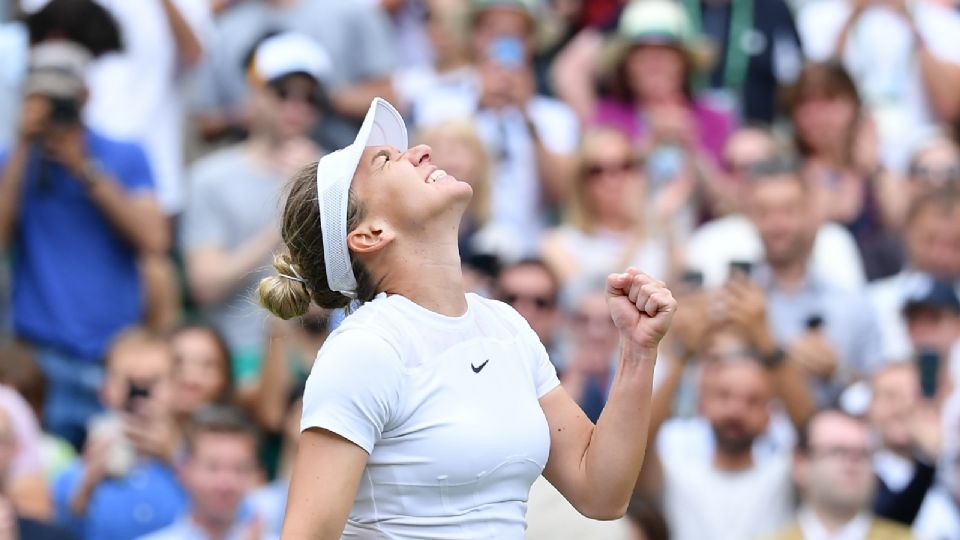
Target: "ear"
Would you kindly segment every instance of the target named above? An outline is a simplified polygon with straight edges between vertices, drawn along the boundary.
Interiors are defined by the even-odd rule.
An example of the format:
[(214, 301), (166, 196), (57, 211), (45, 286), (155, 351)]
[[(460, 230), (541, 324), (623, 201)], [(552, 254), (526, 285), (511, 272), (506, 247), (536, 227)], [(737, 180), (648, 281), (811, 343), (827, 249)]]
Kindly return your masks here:
[(383, 249), (395, 238), (396, 234), (388, 227), (384, 224), (380, 223), (364, 223), (347, 235), (347, 243), (350, 251), (363, 254), (370, 254), (375, 253)]

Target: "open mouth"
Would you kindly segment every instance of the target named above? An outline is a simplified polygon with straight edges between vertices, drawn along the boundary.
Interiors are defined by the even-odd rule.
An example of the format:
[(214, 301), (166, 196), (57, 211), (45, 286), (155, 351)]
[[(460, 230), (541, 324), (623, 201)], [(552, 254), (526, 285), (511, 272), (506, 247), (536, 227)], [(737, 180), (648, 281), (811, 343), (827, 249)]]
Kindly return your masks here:
[(441, 169), (436, 169), (428, 175), (424, 183), (430, 184), (445, 180), (450, 179), (445, 171)]

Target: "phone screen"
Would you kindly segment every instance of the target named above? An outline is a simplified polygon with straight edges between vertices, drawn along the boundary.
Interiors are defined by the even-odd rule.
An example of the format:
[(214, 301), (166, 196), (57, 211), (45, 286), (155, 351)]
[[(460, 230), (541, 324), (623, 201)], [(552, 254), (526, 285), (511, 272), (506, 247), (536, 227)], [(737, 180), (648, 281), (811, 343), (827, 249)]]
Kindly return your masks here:
[(918, 358), (918, 367), (921, 390), (924, 397), (929, 398), (933, 398), (936, 393), (937, 387), (937, 383), (940, 361), (940, 356), (938, 352), (930, 350), (924, 350), (919, 353)]

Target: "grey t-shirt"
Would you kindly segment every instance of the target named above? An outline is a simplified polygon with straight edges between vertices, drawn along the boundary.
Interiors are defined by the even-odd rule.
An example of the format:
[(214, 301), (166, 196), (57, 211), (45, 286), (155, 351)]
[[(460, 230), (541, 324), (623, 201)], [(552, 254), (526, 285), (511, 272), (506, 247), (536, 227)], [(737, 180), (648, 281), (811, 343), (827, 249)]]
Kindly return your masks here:
[[(182, 248), (186, 253), (201, 248), (216, 248), (232, 251), (270, 227), (277, 227), (281, 210), (280, 196), (284, 183), (282, 175), (264, 169), (250, 160), (239, 146), (232, 146), (213, 153), (194, 164), (189, 171), (190, 188), (187, 206), (182, 218), (181, 227)], [(262, 353), (265, 340), (266, 312), (256, 303), (255, 290), (259, 280), (270, 273), (270, 259), (265, 257), (263, 265), (246, 277), (236, 289), (221, 304), (205, 307), (203, 314), (209, 322), (221, 331), (235, 357), (248, 357)]]
[[(382, 10), (373, 3), (351, 0), (301, 0), (290, 6), (280, 7), (266, 1), (248, 1), (228, 10), (218, 21), (213, 49), (198, 70), (191, 87), (191, 109), (198, 113), (219, 110), (238, 112), (245, 100), (248, 90), (244, 62), (257, 41), (270, 31), (294, 31), (313, 37), (325, 48), (334, 65), (328, 87), (334, 90), (360, 81), (389, 76), (395, 66), (390, 24)], [(329, 114), (320, 125), (319, 143), (326, 148), (339, 148), (352, 142), (360, 122)]]

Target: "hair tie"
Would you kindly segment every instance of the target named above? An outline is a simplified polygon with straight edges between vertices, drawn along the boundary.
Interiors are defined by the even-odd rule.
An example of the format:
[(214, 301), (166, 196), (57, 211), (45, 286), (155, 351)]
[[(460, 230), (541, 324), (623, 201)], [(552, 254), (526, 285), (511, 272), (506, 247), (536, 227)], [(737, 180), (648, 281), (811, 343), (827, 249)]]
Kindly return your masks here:
[(288, 279), (298, 282), (302, 284), (306, 287), (308, 285), (306, 280), (302, 277), (292, 265), (290, 265), (290, 270), (293, 274), (292, 276), (284, 273), (279, 273), (279, 276)]

